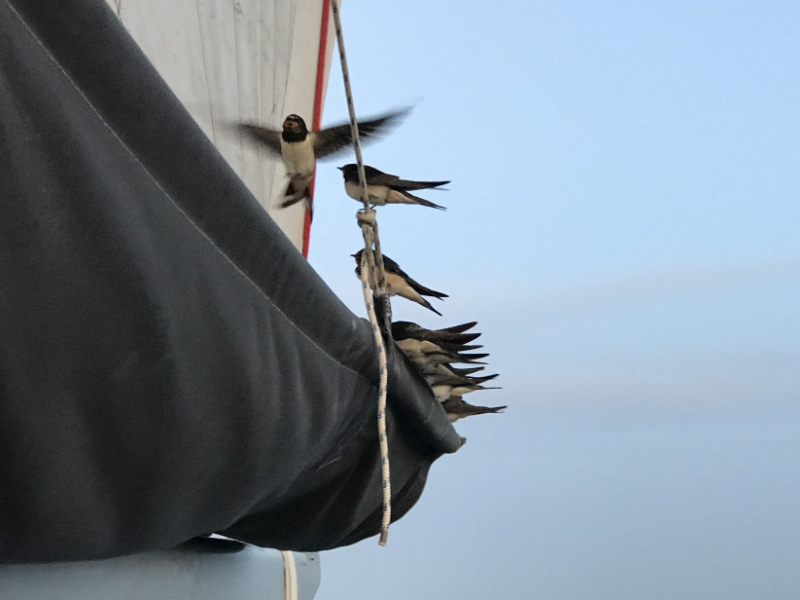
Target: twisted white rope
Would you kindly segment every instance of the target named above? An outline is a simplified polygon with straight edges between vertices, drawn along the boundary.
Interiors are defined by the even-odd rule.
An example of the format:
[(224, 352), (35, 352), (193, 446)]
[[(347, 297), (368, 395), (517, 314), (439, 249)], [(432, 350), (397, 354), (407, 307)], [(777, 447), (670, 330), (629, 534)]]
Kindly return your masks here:
[[(377, 290), (377, 296), (385, 300), (387, 309), (389, 305), (385, 287), (385, 276), (375, 214), (368, 201), (367, 186), (356, 117), (354, 107), (337, 0), (330, 1), (334, 18), (337, 40), (351, 127), (351, 133), (357, 161), (362, 200), (364, 204), (363, 212), (359, 211), (359, 221), (362, 231), (365, 246), (360, 265), (362, 283), (365, 302), (377, 349), (380, 368), (380, 376), (377, 418), (381, 461), (383, 499), (383, 510), (379, 545), (385, 546), (388, 538), (388, 529), (391, 519), (391, 489), (388, 448), (388, 441), (386, 431), (386, 397), (388, 377), (387, 358), (382, 335), (377, 320), (373, 297), (373, 289)], [(370, 278), (377, 280), (371, 285)]]
[(298, 590), (297, 571), (296, 564), (293, 552), (289, 551), (281, 551), (284, 569), (284, 600), (298, 600)]

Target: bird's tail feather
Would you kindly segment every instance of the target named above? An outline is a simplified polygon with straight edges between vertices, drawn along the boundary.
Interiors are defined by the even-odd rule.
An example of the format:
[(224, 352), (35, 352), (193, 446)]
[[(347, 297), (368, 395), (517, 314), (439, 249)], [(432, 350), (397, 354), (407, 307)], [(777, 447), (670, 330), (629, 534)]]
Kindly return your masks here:
[(284, 201), (280, 204), (281, 208), (287, 208), (305, 199), (310, 199), (311, 198), (309, 185), (307, 185), (301, 190), (296, 190), (293, 182), (290, 179), (284, 194)]
[(480, 337), (481, 333), (453, 333), (441, 331), (431, 331), (426, 336), (426, 338), (435, 343), (445, 342), (446, 343), (464, 345), (469, 343)]
[(441, 206), (417, 196), (415, 196), (407, 192), (404, 192), (403, 195), (412, 199), (413, 199), (413, 203), (440, 210), (446, 210), (446, 207)]
[(438, 332), (459, 333), (463, 333), (476, 326), (478, 322), (469, 322), (466, 323), (436, 330)]
[(407, 283), (411, 286), (414, 291), (421, 295), (427, 296), (434, 297), (438, 299), (448, 298), (449, 296), (447, 294), (433, 290), (422, 285), (407, 276), (406, 278)]
[(482, 364), (486, 363), (477, 362), (489, 356), (489, 353), (457, 353), (456, 357), (452, 362), (465, 363)]
[(481, 344), (468, 345), (457, 343), (438, 341), (439, 342), (434, 342), (436, 345), (445, 350), (457, 352), (466, 352), (483, 348)]
[[(470, 377), (469, 379), (474, 383), (479, 385), (486, 382), (497, 378), (500, 374), (494, 374), (490, 375), (477, 377)], [(491, 389), (490, 387), (485, 389)]]
[(450, 181), (420, 181), (399, 180), (391, 182), (393, 188), (405, 190), (416, 190), (434, 188), (450, 183)]
[(443, 405), (445, 411), (451, 419), (455, 419), (483, 414), (491, 414), (500, 413), (505, 410), (507, 406), (492, 407), (476, 406), (465, 403), (460, 407), (456, 405), (447, 405), (447, 400)]
[(391, 190), (386, 201), (388, 203), (413, 204), (421, 205), (440, 210), (446, 210), (446, 208), (419, 197), (413, 195), (405, 191), (395, 190)]
[(450, 366), (446, 366), (447, 369), (455, 375), (468, 376), (472, 374), (485, 369), (485, 367), (460, 368)]
[(437, 310), (424, 298), (420, 298), (419, 304), (423, 306), (436, 313), (437, 315), (442, 316), (442, 313), (441, 313)]

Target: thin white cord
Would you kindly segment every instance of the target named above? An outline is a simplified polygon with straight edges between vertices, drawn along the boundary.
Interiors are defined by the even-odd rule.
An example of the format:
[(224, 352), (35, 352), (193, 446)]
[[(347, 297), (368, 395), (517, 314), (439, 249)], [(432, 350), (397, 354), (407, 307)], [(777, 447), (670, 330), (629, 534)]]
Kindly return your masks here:
[[(388, 528), (391, 521), (391, 489), (388, 444), (386, 429), (386, 400), (388, 376), (387, 356), (381, 331), (377, 320), (373, 297), (374, 288), (378, 297), (384, 299), (388, 310), (389, 305), (385, 287), (385, 276), (378, 235), (375, 213), (368, 201), (367, 186), (356, 117), (354, 107), (337, 0), (331, 0), (331, 6), (334, 18), (337, 40), (351, 126), (351, 133), (357, 161), (362, 200), (364, 204), (363, 212), (359, 212), (359, 221), (364, 239), (365, 246), (361, 261), (361, 277), (365, 302), (377, 349), (380, 368), (380, 376), (377, 418), (380, 448), (383, 496), (383, 510), (379, 545), (385, 546), (388, 538)], [(376, 279), (374, 286), (370, 284), (370, 274)]]
[(289, 551), (281, 551), (284, 569), (284, 600), (298, 600), (298, 588), (296, 564), (293, 552)]

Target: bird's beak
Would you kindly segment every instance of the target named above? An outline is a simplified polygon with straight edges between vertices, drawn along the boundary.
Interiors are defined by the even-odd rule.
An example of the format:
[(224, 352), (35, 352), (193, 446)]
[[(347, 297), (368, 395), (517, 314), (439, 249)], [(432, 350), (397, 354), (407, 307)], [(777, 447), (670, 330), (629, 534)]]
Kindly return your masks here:
[(343, 167), (337, 167), (337, 169), (340, 169), (338, 170), (343, 171)]

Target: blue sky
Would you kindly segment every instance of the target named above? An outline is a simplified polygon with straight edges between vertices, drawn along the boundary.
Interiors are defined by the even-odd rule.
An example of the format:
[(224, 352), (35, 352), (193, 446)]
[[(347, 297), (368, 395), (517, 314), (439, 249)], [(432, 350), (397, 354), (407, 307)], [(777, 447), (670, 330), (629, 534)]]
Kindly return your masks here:
[[(385, 171), (415, 179), (453, 179), (448, 191), (425, 196), (449, 209), (445, 212), (401, 205), (378, 210), (383, 249), (421, 283), (450, 294), (437, 316), (401, 299), (393, 303), (395, 315), (434, 328), (476, 319), (504, 390), (483, 393), (475, 402), (510, 405), (508, 412), (456, 424), (470, 442), (462, 451), (438, 460), (420, 504), (391, 530), (388, 549), (373, 540), (323, 555), (321, 599), (374, 598), (379, 580), (388, 582), (384, 598), (717, 598), (791, 598), (800, 586), (800, 521), (794, 508), (800, 489), (800, 409), (800, 235), (800, 5), (789, 2), (646, 2), (486, 3), (409, 1), (401, 3), (343, 3), (343, 20), (357, 111), (364, 116), (415, 103), (411, 117), (387, 139), (365, 148), (365, 162)], [(361, 243), (354, 217), (358, 205), (344, 194), (338, 170), (320, 165), (309, 261), (357, 314), (364, 314), (351, 255)], [(334, 63), (323, 123), (347, 118), (341, 77)]]

